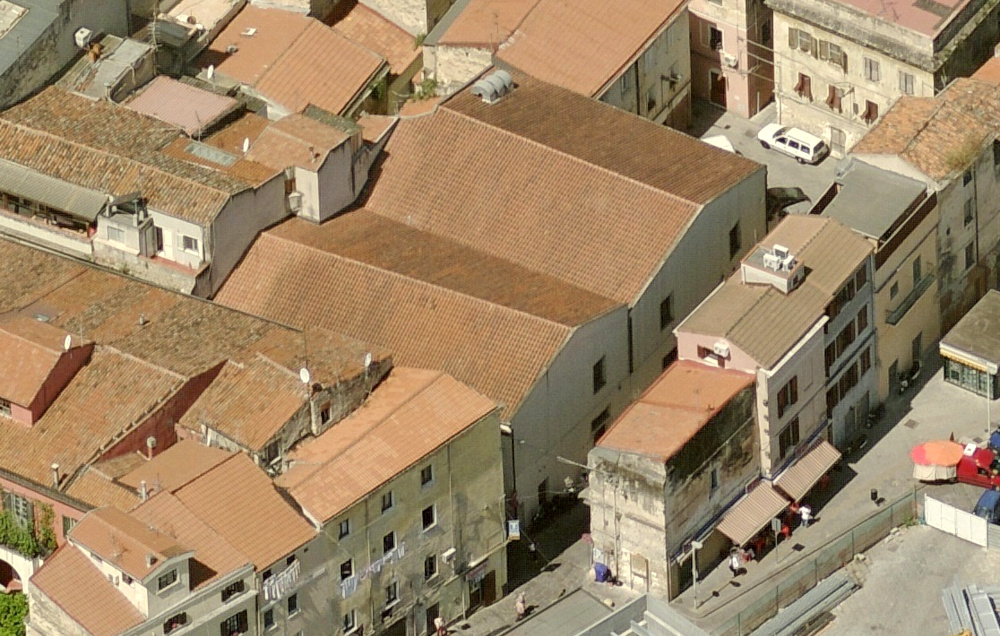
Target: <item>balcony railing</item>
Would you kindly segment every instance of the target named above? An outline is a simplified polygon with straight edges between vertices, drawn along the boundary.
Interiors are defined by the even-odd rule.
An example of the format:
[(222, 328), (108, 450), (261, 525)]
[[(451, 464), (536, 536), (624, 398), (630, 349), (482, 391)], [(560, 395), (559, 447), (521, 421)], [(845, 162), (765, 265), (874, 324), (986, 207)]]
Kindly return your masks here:
[(891, 325), (896, 325), (929, 287), (934, 279), (934, 275), (929, 273), (917, 283), (908, 295), (903, 300), (897, 308), (888, 313), (887, 323)]

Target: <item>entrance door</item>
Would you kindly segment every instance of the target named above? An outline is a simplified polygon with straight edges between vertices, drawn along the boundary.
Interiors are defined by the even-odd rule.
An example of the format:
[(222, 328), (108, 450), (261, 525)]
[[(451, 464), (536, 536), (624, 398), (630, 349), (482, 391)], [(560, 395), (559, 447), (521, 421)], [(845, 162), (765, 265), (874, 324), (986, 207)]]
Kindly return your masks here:
[(888, 372), (888, 382), (890, 394), (894, 394), (898, 392), (899, 387), (899, 383), (898, 360), (895, 360), (890, 366)]
[(485, 576), (481, 584), (482, 586), (482, 593), (483, 605), (488, 606), (495, 602), (497, 597), (496, 588), (496, 578), (495, 571), (491, 570)]
[(911, 346), (912, 366), (916, 366), (920, 362), (922, 351), (922, 331), (912, 340)]
[(426, 609), (426, 634), (430, 636), (435, 633), (434, 622), (439, 615), (439, 605), (435, 603)]
[(388, 627), (382, 632), (383, 636), (406, 636), (407, 633), (406, 628), (406, 619), (402, 618)]
[(845, 154), (846, 150), (846, 134), (843, 130), (830, 126), (830, 148), (833, 153), (841, 156)]
[(720, 71), (714, 70), (710, 70), (710, 101), (714, 104), (724, 107), (727, 106), (726, 96), (727, 88), (726, 78)]
[(161, 248), (163, 257), (169, 260), (174, 260), (173, 235), (173, 231), (163, 227), (161, 237)]

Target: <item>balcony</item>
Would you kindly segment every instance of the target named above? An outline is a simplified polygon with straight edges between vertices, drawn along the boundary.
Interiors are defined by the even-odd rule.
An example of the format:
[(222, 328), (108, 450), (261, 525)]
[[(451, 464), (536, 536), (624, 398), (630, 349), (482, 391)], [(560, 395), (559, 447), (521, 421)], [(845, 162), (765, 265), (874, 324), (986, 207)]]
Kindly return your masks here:
[(934, 279), (933, 273), (929, 273), (915, 285), (911, 291), (896, 308), (888, 314), (886, 321), (890, 325), (896, 326), (903, 317), (922, 295), (931, 285)]

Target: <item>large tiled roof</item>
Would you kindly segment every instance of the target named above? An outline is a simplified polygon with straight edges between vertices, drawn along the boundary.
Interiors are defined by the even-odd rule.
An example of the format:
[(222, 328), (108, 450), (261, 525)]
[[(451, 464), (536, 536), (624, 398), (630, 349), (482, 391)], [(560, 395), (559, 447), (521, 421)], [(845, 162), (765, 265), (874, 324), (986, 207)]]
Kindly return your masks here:
[(4, 352), (0, 363), (0, 397), (24, 407), (31, 405), (64, 353), (65, 338), (69, 336), (70, 348), (81, 346), (84, 342), (59, 329), (25, 316), (16, 316), (0, 321), (0, 351)]
[(529, 76), (515, 73), (515, 92), (490, 105), (485, 103), (467, 88), (444, 102), (442, 108), (460, 113), (494, 128), (577, 159), (587, 164), (622, 176), (644, 186), (667, 193), (696, 204), (706, 204), (753, 174), (764, 170), (764, 166), (741, 156), (713, 147), (685, 134)]
[(73, 527), (69, 535), (70, 539), (135, 579), (143, 580), (167, 560), (189, 554), (191, 550), (173, 538), (143, 523), (136, 518), (116, 508), (108, 507), (91, 511)]
[(531, 75), (590, 97), (595, 97), (642, 53), (663, 26), (670, 22), (687, 5), (679, 0), (650, 1), (646, 0), (540, 0), (496, 53), (499, 60)]
[(512, 262), (473, 249), (455, 241), (418, 230), (408, 225), (377, 215), (366, 209), (359, 209), (339, 216), (319, 226), (300, 219), (291, 219), (270, 231), (273, 235), (338, 256), (392, 272), (571, 327), (580, 325), (619, 306), (617, 302), (566, 283), (556, 278), (527, 269)]
[(183, 377), (110, 348), (97, 346), (89, 363), (82, 368), (33, 426), (27, 427), (8, 418), (0, 417), (0, 466), (37, 483), (48, 485), (52, 483), (51, 463), (59, 463), (61, 475), (72, 475), (81, 467), (95, 459), (101, 447), (142, 420), (153, 406), (168, 398), (183, 382)]
[[(571, 284), (622, 303), (635, 302), (701, 208), (674, 195), (511, 132), (488, 125), (450, 109), (440, 109), (432, 115), (400, 121), (388, 143), (366, 207), (380, 215), (563, 280)], [(631, 137), (621, 136), (616, 142), (629, 147)]]
[(221, 449), (205, 446), (193, 440), (180, 440), (175, 444), (134, 469), (121, 476), (118, 480), (136, 491), (140, 490), (142, 482), (146, 482), (147, 492), (152, 493), (164, 490), (173, 490), (191, 481), (229, 458), (232, 454)]
[(871, 243), (833, 219), (804, 215), (790, 215), (760, 244), (770, 247), (777, 244), (787, 247), (792, 255), (807, 268), (808, 272), (799, 287), (786, 294), (767, 284), (743, 284), (739, 270), (734, 274), (679, 325), (678, 332), (694, 333), (724, 338), (744, 351), (764, 368), (772, 368), (824, 314), (826, 307), (837, 292), (871, 253)]
[(222, 537), (260, 570), (269, 567), (315, 537), (314, 529), (275, 489), (271, 481), (245, 454), (236, 454), (173, 492), (180, 503), (215, 532)]
[(143, 623), (144, 617), (112, 584), (90, 559), (73, 545), (64, 545), (45, 561), (44, 565), (31, 579), (31, 584), (51, 599), (71, 618), (93, 636), (115, 636)]
[(572, 328), (533, 315), (355, 261), (289, 240), (267, 231), (259, 237), (216, 297), (218, 303), (289, 324), (327, 327), (390, 349), (396, 364), (441, 369), (506, 406), (512, 413), (572, 332)]
[(318, 171), (330, 151), (348, 141), (351, 136), (343, 131), (300, 114), (293, 114), (272, 123), (261, 131), (259, 135), (252, 139), (247, 158), (278, 169), (294, 165), (314, 171)]
[(126, 103), (126, 107), (137, 112), (148, 115), (182, 128), (190, 136), (196, 135), (239, 108), (239, 102), (231, 97), (215, 94), (178, 81), (166, 76), (158, 76), (151, 82), (134, 98)]
[(244, 448), (254, 451), (261, 450), (307, 401), (306, 390), (297, 373), (282, 367), (262, 357), (243, 363), (227, 363), (217, 377), (179, 421), (179, 425), (198, 432), (203, 425), (215, 430)]
[(898, 100), (877, 125), (854, 146), (852, 153), (858, 155), (897, 155), (937, 182), (943, 182), (964, 171), (981, 152), (985, 144), (994, 139), (1000, 131), (1000, 84), (975, 79), (959, 78), (936, 97), (903, 97)]
[[(310, 17), (289, 11), (263, 8), (247, 5), (229, 24), (212, 43), (200, 60), (201, 66), (216, 65), (218, 72), (256, 88), (261, 95), (283, 106), (292, 112), (298, 112), (310, 104), (338, 114), (351, 104), (376, 76), (386, 63), (377, 54), (353, 42), (337, 31)], [(231, 45), (237, 47), (233, 53), (226, 51)], [(253, 36), (245, 35), (249, 29), (255, 29)]]
[(455, 46), (498, 47), (501, 43), (507, 40), (539, 0), (470, 0), (436, 41), (438, 45)]
[(276, 484), (287, 491), (312, 518), (325, 522), (442, 446), (496, 409), (492, 401), (440, 371), (396, 368), (370, 397), (364, 406), (318, 437), (301, 444), (291, 455), (294, 470), (277, 479)]
[(376, 53), (389, 62), (389, 71), (395, 75), (401, 75), (422, 55), (414, 37), (398, 26), (363, 4), (358, 3), (331, 24), (335, 29), (354, 42)]
[(626, 409), (598, 442), (597, 446), (652, 456), (662, 461), (668, 460), (690, 440), (726, 403), (742, 390), (754, 384), (755, 378), (752, 374), (709, 367), (696, 362), (680, 361), (670, 366), (646, 391), (640, 398)]

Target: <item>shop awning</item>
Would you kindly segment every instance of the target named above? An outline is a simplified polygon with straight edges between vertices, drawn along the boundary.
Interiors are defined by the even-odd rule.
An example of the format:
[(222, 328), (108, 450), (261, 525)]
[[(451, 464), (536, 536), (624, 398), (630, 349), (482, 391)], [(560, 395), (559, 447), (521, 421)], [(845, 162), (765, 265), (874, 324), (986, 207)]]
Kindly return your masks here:
[(802, 499), (806, 494), (817, 482), (841, 457), (841, 453), (828, 442), (824, 440), (807, 452), (775, 479), (774, 485), (796, 502)]
[(788, 500), (774, 489), (770, 483), (763, 482), (758, 485), (732, 507), (723, 517), (716, 529), (728, 537), (737, 545), (741, 546), (745, 544), (783, 510), (789, 505)]
[(43, 204), (50, 208), (73, 215), (89, 223), (94, 221), (108, 201), (106, 196), (96, 191), (69, 183), (5, 160), (0, 160), (0, 189), (11, 194)]

